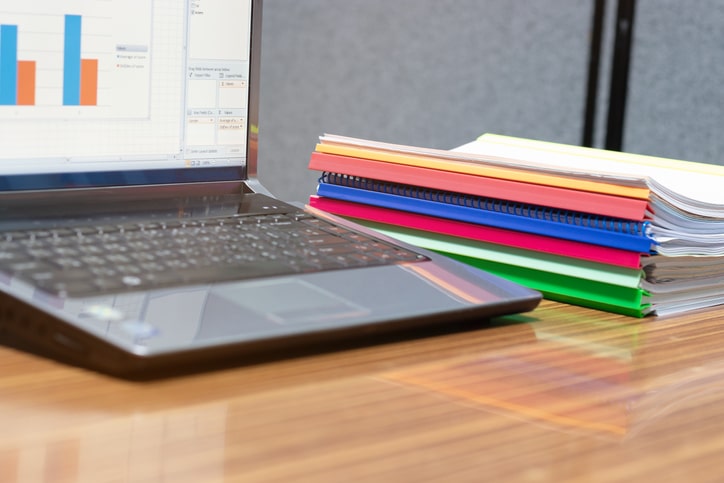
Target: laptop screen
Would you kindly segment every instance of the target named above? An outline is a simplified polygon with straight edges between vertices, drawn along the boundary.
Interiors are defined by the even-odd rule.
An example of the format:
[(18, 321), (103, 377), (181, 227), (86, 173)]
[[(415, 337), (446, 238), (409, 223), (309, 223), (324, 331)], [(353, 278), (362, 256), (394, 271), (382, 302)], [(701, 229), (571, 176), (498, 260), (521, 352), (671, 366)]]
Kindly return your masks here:
[(1, 2), (0, 16), (0, 189), (12, 190), (236, 179), (243, 178), (247, 162), (251, 58), (252, 0), (36, 0), (32, 2)]

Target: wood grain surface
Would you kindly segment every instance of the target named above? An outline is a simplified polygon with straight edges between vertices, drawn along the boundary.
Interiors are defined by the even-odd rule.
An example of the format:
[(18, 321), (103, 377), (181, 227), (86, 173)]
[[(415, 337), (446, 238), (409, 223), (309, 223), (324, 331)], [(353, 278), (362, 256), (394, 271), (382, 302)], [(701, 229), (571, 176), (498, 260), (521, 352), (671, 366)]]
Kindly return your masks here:
[(148, 382), (126, 382), (0, 346), (0, 482), (288, 482), (553, 481), (557, 482), (662, 481), (720, 481), (724, 480), (724, 310), (716, 309), (679, 317), (634, 319), (546, 301), (532, 313), (496, 319), (482, 328), (435, 335)]

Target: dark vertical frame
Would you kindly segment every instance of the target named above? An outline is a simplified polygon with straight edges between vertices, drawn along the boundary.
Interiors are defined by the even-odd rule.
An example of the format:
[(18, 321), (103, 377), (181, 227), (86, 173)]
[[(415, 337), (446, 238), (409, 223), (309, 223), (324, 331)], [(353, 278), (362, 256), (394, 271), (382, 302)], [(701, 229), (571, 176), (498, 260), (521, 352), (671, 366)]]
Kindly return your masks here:
[(618, 3), (615, 27), (615, 36), (610, 88), (605, 149), (621, 151), (623, 147), (623, 137), (626, 105), (628, 90), (629, 70), (631, 57), (636, 0), (619, 0)]
[(592, 147), (595, 130), (596, 112), (598, 93), (598, 86), (602, 38), (604, 20), (606, 5), (606, 0), (595, 0), (592, 13), (589, 56), (588, 63), (587, 83), (585, 107), (583, 131), (581, 145), (588, 147)]

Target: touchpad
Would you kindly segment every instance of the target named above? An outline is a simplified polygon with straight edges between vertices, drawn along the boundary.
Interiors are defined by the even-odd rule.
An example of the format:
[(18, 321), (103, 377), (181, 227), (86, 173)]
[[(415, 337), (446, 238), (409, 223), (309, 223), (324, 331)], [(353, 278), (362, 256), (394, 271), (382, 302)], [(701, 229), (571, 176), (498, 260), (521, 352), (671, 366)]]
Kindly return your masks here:
[(320, 322), (330, 319), (356, 318), (366, 314), (370, 311), (339, 296), (305, 281), (293, 279), (276, 279), (272, 280), (219, 287), (214, 289), (215, 295), (255, 312), (269, 321), (279, 324), (296, 324)]

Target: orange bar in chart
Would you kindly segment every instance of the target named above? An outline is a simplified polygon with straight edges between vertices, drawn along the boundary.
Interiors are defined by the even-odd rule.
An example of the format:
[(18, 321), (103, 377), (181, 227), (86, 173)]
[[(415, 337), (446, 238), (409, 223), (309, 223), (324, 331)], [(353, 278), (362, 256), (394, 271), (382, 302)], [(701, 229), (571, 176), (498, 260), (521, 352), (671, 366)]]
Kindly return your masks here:
[(36, 75), (36, 61), (25, 61), (21, 60), (17, 62), (17, 105), (35, 105)]
[(81, 66), (80, 93), (80, 105), (93, 106), (97, 105), (98, 70), (98, 59), (81, 59)]

